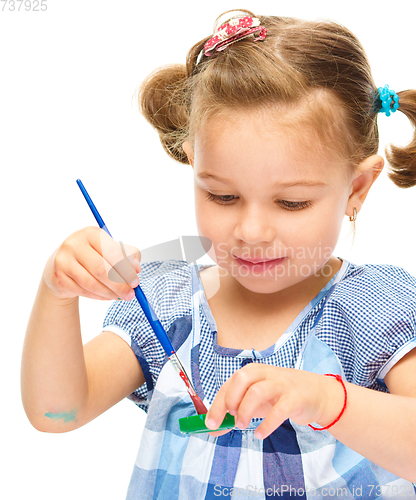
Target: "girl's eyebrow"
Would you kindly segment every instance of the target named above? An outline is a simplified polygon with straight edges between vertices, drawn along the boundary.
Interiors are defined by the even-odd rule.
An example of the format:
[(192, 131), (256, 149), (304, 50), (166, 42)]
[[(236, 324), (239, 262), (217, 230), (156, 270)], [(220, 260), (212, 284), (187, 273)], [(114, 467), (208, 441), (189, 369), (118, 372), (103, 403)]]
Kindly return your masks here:
[[(280, 187), (284, 188), (296, 186), (306, 186), (311, 187), (322, 186), (326, 186), (327, 184), (321, 181), (309, 180), (304, 180), (300, 181), (293, 181), (284, 183), (278, 182), (272, 185), (272, 187)], [(206, 172), (202, 172), (198, 174), (197, 173), (197, 177), (202, 178), (207, 178), (212, 179), (225, 184), (233, 184), (230, 180), (216, 176), (216, 175)]]

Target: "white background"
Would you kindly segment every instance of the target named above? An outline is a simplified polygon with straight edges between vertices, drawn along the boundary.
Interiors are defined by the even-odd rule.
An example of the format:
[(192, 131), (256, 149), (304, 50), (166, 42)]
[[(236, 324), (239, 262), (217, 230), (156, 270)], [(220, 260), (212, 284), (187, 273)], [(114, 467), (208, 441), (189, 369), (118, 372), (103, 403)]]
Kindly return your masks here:
[[(138, 85), (156, 67), (170, 63), (184, 63), (188, 48), (211, 32), (216, 17), (228, 9), (247, 8), (258, 14), (290, 16), (312, 19), (329, 18), (343, 23), (357, 35), (367, 51), (377, 86), (388, 84), (397, 91), (416, 86), (416, 77), (413, 63), (414, 33), (413, 2), (368, 2), (353, 0), (346, 2), (316, 0), (283, 2), (261, 0), (231, 1), (226, 0), (166, 2), (146, 2), (139, 0), (68, 0), (59, 2), (47, 0), (47, 12), (0, 11), (0, 132), (2, 264), (1, 312), (2, 336), (1, 364), (1, 464), (0, 497), (5, 499), (124, 500), (144, 422), (144, 413), (126, 399), (86, 426), (69, 434), (38, 433), (28, 422), (20, 398), (20, 359), (27, 321), (46, 259), (68, 234), (95, 222), (74, 181), (79, 177), (84, 182), (114, 237), (143, 249), (184, 235), (196, 235), (191, 167), (174, 162), (164, 152), (155, 132), (139, 113), (132, 97)], [(352, 249), (347, 216), (336, 254), (356, 263), (387, 263), (400, 265), (416, 276), (413, 229), (416, 204), (415, 190), (396, 188), (384, 171), (373, 187), (357, 220), (357, 237)], [(403, 114), (397, 112), (389, 118), (380, 115), (381, 155), (387, 142), (408, 143), (413, 131)], [(85, 343), (99, 333), (108, 303), (81, 299), (82, 336)]]

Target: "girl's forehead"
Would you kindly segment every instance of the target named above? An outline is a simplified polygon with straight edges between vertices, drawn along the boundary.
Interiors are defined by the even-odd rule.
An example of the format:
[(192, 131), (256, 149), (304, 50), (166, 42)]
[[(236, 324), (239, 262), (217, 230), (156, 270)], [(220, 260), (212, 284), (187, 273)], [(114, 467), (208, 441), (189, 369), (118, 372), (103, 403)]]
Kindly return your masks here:
[(338, 161), (344, 162), (348, 159), (349, 149), (348, 145), (350, 141), (345, 108), (334, 93), (323, 89), (314, 89), (305, 94), (302, 98), (295, 101), (287, 101), (265, 102), (255, 105), (237, 106), (232, 107), (223, 105), (213, 108), (196, 121), (198, 125), (194, 128), (194, 139), (202, 144), (218, 142), (220, 138), (231, 143), (232, 140), (248, 140), (253, 143), (277, 142), (295, 155), (306, 152), (323, 157), (337, 157)]
[(209, 170), (212, 174), (219, 176), (236, 177), (254, 170), (261, 176), (272, 178), (300, 180), (304, 178), (337, 182), (349, 181), (350, 172), (347, 160), (336, 150), (323, 140), (321, 131), (314, 129), (313, 122), (303, 119), (291, 119), (290, 114), (277, 116), (275, 109), (254, 109), (248, 110), (234, 109), (213, 115), (206, 121), (206, 125), (196, 131), (194, 146), (196, 173)]
[(271, 155), (297, 163), (301, 163), (307, 158), (309, 162), (322, 164), (347, 163), (346, 159), (339, 155), (340, 151), (331, 144), (332, 140), (325, 141), (321, 130), (314, 128), (313, 124), (297, 120), (292, 121), (277, 117), (272, 111), (257, 110), (245, 111), (239, 110), (223, 114), (215, 115), (208, 119), (205, 126), (197, 130), (195, 136), (195, 155), (233, 155), (237, 156), (252, 155)]

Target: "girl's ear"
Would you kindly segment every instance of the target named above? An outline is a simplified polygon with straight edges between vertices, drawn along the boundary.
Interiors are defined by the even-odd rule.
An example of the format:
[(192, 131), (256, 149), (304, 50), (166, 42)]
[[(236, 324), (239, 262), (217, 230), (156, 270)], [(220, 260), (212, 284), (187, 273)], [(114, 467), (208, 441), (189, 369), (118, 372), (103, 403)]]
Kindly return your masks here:
[(361, 209), (364, 201), (372, 185), (383, 169), (384, 165), (384, 159), (378, 155), (374, 155), (365, 159), (357, 168), (357, 173), (355, 174), (351, 183), (351, 192), (346, 209), (346, 215), (353, 217), (353, 210), (355, 206), (358, 213)]
[(194, 167), (194, 153), (192, 145), (190, 141), (185, 141), (182, 146), (184, 151), (185, 152), (192, 167), (193, 169)]

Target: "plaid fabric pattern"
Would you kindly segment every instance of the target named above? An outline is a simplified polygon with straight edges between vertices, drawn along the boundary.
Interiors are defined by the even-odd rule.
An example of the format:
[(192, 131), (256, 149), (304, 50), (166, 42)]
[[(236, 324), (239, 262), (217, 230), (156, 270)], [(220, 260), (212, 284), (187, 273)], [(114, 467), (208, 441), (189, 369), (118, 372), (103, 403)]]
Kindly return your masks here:
[[(128, 397), (148, 414), (127, 494), (127, 500), (184, 500), (230, 498), (269, 498), (326, 499), (330, 498), (361, 499), (416, 498), (416, 486), (386, 471), (340, 443), (327, 431), (317, 432), (288, 420), (266, 439), (261, 441), (254, 437), (254, 431), (262, 419), (252, 419), (249, 427), (243, 431), (237, 428), (217, 439), (207, 434), (183, 435), (179, 429), (178, 419), (196, 413), (185, 386), (172, 367), (137, 302), (116, 301), (109, 307), (102, 329), (118, 334), (130, 345), (141, 365), (146, 382)], [(258, 362), (322, 373), (338, 373), (348, 382), (388, 393), (383, 377), (395, 363), (416, 346), (416, 279), (400, 267), (388, 265), (356, 265), (344, 260), (341, 269), (298, 316), (274, 345), (263, 351), (224, 348), (216, 343), (217, 329), (199, 277), (199, 271), (208, 266), (190, 265), (183, 261), (160, 261), (142, 264), (140, 285), (164, 327), (187, 372), (191, 375), (197, 392), (208, 408), (211, 404), (218, 389), (234, 372), (249, 362)]]

